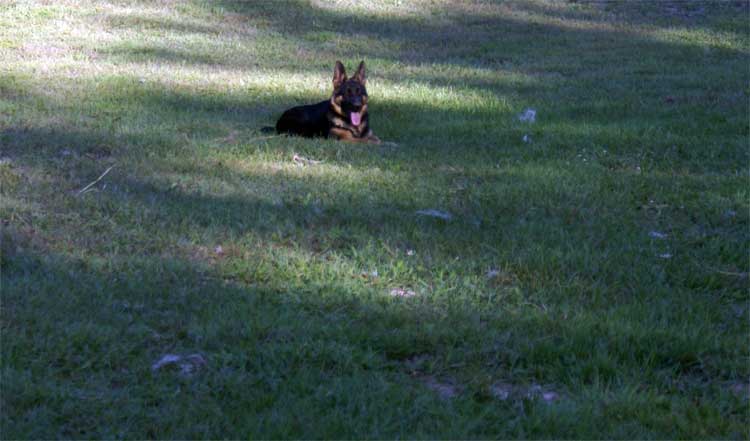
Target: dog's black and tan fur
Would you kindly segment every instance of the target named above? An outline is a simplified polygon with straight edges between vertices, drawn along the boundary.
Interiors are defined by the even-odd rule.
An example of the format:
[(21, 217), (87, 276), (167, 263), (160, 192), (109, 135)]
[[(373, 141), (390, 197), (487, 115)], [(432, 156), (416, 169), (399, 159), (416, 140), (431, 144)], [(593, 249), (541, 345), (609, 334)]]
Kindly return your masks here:
[(311, 137), (318, 136), (329, 137), (351, 142), (381, 143), (379, 139), (375, 136), (369, 126), (368, 107), (368, 95), (365, 87), (366, 79), (364, 60), (362, 61), (353, 77), (347, 78), (344, 66), (340, 61), (336, 61), (333, 79), (333, 93), (330, 99), (316, 104), (294, 107), (285, 111), (277, 122), (276, 127), (276, 132)]

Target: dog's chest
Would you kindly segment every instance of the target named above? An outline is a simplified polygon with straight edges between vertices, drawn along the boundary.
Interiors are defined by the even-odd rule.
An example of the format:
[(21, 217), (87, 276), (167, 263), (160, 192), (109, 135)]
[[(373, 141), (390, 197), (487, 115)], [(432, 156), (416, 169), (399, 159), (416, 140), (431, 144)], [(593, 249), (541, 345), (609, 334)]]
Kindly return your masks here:
[(332, 128), (338, 128), (343, 129), (349, 131), (356, 137), (362, 137), (362, 135), (366, 126), (366, 118), (357, 126), (352, 124), (340, 115), (330, 112), (328, 117)]

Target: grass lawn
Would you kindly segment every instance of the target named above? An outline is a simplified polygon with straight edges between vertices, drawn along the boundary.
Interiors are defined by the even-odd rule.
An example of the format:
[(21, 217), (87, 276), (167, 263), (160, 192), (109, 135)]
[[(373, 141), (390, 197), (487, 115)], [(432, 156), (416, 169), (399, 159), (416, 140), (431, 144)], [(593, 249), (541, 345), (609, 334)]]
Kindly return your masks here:
[[(750, 438), (750, 342), (750, 157), (749, 153), (750, 13), (747, 1), (466, 1), (446, 0), (174, 1), (4, 0), (0, 5), (0, 152), (1, 286), (0, 439), (119, 438)], [(337, 58), (351, 71), (362, 58), (367, 62), (371, 127), (385, 144), (373, 146), (260, 134), (288, 107), (327, 99)], [(450, 221), (416, 213), (431, 209), (451, 213)], [(535, 123), (518, 120), (526, 109), (536, 110)]]

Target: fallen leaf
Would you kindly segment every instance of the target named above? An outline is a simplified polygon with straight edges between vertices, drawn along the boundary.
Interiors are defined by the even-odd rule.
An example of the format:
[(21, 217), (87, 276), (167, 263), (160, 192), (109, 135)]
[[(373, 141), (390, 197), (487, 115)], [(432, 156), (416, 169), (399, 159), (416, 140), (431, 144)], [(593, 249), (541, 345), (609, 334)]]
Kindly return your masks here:
[(181, 356), (172, 354), (166, 354), (158, 361), (152, 365), (152, 370), (158, 370), (167, 365), (179, 362), (182, 358)]
[(292, 160), (298, 165), (303, 166), (316, 165), (321, 163), (322, 161), (310, 159), (294, 154)]
[(529, 108), (523, 112), (523, 113), (518, 116), (519, 121), (524, 122), (534, 123), (535, 122), (536, 114), (536, 110)]
[(396, 297), (411, 297), (416, 296), (416, 294), (413, 290), (399, 288), (395, 288), (390, 291), (390, 295)]
[(453, 218), (452, 214), (448, 213), (448, 212), (435, 209), (429, 209), (425, 210), (420, 210), (415, 213), (421, 215), (439, 218), (449, 222)]
[(496, 269), (490, 269), (486, 274), (486, 278), (491, 279), (497, 277), (501, 274), (500, 270)]
[(433, 376), (428, 375), (420, 377), (420, 380), (424, 383), (426, 387), (438, 393), (439, 396), (444, 399), (448, 399), (456, 397), (459, 393), (459, 388), (451, 384), (444, 382), (440, 382)]
[(490, 386), (490, 394), (496, 398), (504, 401), (508, 399), (513, 391), (513, 386), (509, 384), (505, 383), (498, 383)]
[(207, 363), (205, 359), (199, 354), (192, 354), (184, 357), (183, 361), (179, 363), (180, 371), (181, 376), (190, 376), (198, 370), (205, 367)]
[(204, 357), (200, 354), (196, 353), (197, 354), (191, 354), (184, 358), (196, 366), (205, 366), (207, 363)]
[(560, 399), (560, 395), (556, 392), (537, 384), (533, 384), (528, 387), (521, 386), (508, 383), (496, 383), (489, 387), (489, 394), (500, 400), (504, 401), (513, 397), (520, 398), (524, 398), (533, 400), (540, 399), (547, 403), (551, 403)]
[(541, 397), (544, 402), (550, 403), (559, 399), (559, 394), (551, 390), (545, 390), (542, 386), (537, 384), (533, 384), (528, 390), (526, 396), (531, 399), (535, 399)]
[(207, 365), (205, 358), (201, 355), (197, 353), (182, 357), (181, 355), (167, 354), (161, 357), (160, 360), (152, 365), (152, 370), (156, 371), (168, 366), (173, 365), (178, 366), (180, 375), (185, 376), (189, 376)]

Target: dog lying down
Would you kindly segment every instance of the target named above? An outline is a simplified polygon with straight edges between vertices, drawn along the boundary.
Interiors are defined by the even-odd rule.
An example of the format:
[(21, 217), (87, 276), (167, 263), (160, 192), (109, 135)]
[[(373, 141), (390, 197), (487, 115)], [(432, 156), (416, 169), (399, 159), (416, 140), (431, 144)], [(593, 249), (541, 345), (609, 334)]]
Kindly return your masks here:
[[(348, 142), (380, 143), (380, 139), (374, 135), (369, 126), (368, 107), (368, 97), (365, 85), (366, 81), (365, 62), (361, 62), (356, 72), (351, 78), (347, 77), (344, 66), (340, 61), (336, 61), (333, 78), (333, 92), (330, 99), (314, 104), (294, 107), (285, 111), (276, 123), (275, 129), (277, 133), (313, 137), (317, 136), (334, 138)], [(263, 131), (274, 130), (269, 127)]]

